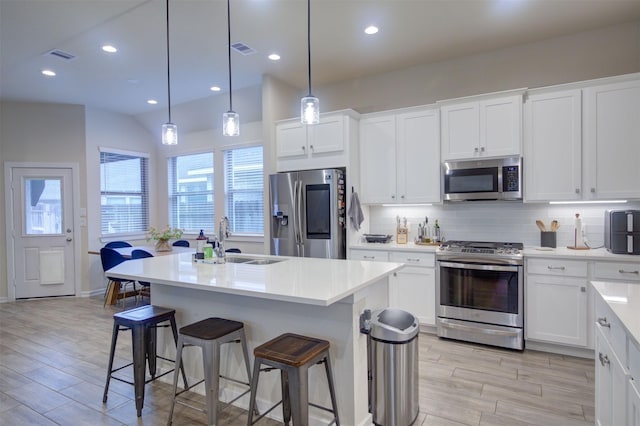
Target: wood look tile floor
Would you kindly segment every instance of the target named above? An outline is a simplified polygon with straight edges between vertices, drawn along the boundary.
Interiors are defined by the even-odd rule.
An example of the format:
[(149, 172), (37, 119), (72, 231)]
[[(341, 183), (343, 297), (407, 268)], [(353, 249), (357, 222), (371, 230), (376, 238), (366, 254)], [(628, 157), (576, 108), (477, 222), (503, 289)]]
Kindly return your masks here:
[[(108, 403), (102, 404), (102, 394), (105, 381), (114, 312), (122, 310), (120, 306), (102, 306), (102, 298), (53, 298), (47, 299), (0, 303), (0, 424), (9, 426), (39, 425), (164, 425), (167, 421), (171, 394), (170, 385), (159, 381), (149, 383), (145, 389), (145, 404), (141, 418), (136, 417), (132, 386), (115, 381), (111, 382)], [(430, 334), (421, 334), (419, 339), (420, 355), (420, 412), (416, 425), (524, 425), (565, 426), (594, 425), (594, 361), (527, 350), (519, 352), (440, 339)], [(207, 424), (205, 415), (177, 405), (174, 417), (174, 425), (190, 425)], [(222, 412), (220, 424), (225, 426), (246, 425), (246, 412), (233, 406)], [(124, 365), (130, 358), (130, 338), (119, 338), (116, 365)], [(264, 419), (257, 425), (268, 426), (279, 424), (269, 419)], [(129, 307), (133, 307), (133, 299), (128, 299)], [(193, 398), (201, 399), (201, 395), (193, 394)]]

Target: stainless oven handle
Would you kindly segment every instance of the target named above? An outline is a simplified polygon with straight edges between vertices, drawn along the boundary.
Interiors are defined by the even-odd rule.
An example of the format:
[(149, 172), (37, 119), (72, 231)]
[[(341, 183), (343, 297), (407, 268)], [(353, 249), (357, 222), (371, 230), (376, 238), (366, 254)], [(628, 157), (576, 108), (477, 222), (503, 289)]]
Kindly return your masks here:
[[(497, 271), (518, 272), (518, 268), (521, 266), (513, 265), (503, 265), (483, 264), (463, 263), (453, 262), (439, 261), (440, 266), (445, 267), (456, 268), (460, 269), (483, 270)], [(476, 260), (478, 261), (482, 261), (486, 262), (486, 259)], [(473, 261), (472, 258), (467, 259)]]
[(484, 334), (496, 335), (501, 336), (518, 336), (518, 331), (497, 330), (493, 329), (488, 329), (470, 326), (454, 323), (449, 322), (445, 319), (439, 319), (439, 325), (444, 328), (456, 329), (465, 331), (469, 331)]

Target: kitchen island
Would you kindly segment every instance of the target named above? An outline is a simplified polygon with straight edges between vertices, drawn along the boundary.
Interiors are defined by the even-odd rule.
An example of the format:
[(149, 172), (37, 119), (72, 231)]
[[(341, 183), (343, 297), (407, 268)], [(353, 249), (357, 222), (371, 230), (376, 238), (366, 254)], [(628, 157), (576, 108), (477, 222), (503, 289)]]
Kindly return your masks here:
[[(244, 322), (250, 350), (285, 331), (326, 339), (330, 342), (339, 411), (342, 425), (371, 425), (371, 416), (368, 411), (366, 337), (359, 332), (359, 316), (365, 308), (378, 309), (388, 306), (388, 276), (404, 266), (400, 263), (259, 256), (250, 256), (258, 262), (232, 263), (245, 255), (229, 256), (226, 264), (193, 263), (191, 254), (186, 253), (124, 262), (109, 271), (109, 276), (152, 282), (151, 300), (153, 304), (176, 309), (176, 318), (179, 327), (209, 317), (220, 317)], [(259, 410), (264, 411), (280, 399), (280, 374), (261, 374), (258, 395)], [(322, 368), (312, 368), (310, 372), (309, 400), (330, 407), (328, 389)], [(227, 375), (243, 378), (240, 351), (227, 344), (222, 353), (221, 371), (232, 371)], [(199, 350), (185, 350), (184, 357), (188, 377), (202, 378), (202, 363)], [(230, 400), (244, 389), (236, 384), (221, 381), (221, 400)], [(176, 351), (168, 334), (159, 338), (158, 351), (172, 357)], [(327, 424), (330, 416), (323, 411), (310, 408), (310, 424)], [(248, 408), (247, 396), (238, 401), (239, 407)], [(274, 410), (270, 415), (280, 419), (281, 410)]]

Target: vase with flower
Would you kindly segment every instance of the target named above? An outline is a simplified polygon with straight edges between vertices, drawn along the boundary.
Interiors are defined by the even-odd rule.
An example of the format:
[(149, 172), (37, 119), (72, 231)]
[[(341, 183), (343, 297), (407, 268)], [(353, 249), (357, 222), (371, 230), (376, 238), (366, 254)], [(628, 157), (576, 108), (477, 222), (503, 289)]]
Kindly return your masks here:
[(183, 234), (183, 230), (177, 228), (173, 228), (167, 225), (164, 229), (160, 229), (153, 227), (149, 227), (149, 234), (146, 241), (155, 241), (155, 250), (159, 252), (168, 251), (172, 251), (172, 246), (168, 243), (172, 239), (179, 239)]

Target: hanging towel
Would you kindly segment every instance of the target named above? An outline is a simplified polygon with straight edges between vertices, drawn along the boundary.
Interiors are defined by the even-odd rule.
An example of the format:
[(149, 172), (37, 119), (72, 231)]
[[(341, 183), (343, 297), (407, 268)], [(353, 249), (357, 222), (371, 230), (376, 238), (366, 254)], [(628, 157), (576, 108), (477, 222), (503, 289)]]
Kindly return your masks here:
[(364, 220), (364, 217), (357, 192), (352, 192), (349, 210), (348, 215), (351, 221), (353, 228), (357, 231), (359, 231), (361, 225)]

